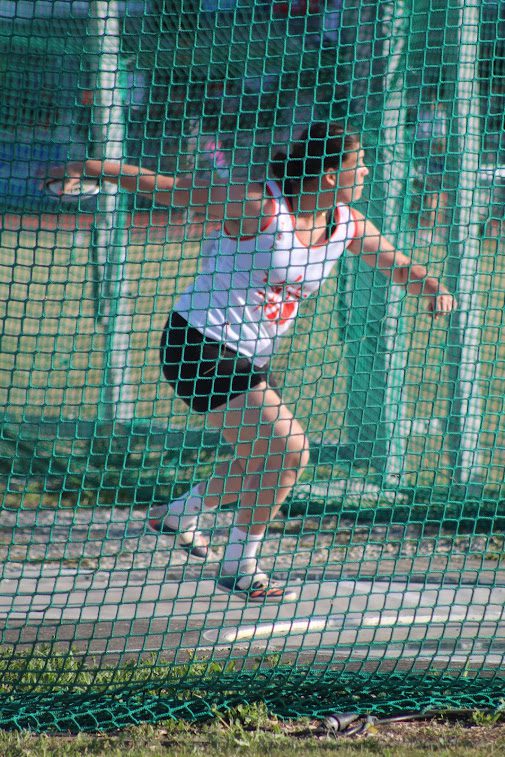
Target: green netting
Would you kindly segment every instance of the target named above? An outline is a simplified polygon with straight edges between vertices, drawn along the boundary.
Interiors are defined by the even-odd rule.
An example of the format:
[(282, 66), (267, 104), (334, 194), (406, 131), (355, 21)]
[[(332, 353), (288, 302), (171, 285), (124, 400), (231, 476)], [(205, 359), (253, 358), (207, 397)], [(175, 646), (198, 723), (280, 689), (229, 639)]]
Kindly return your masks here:
[[(505, 467), (503, 314), (504, 310), (503, 219), (505, 176), (503, 141), (505, 17), (502, 3), (473, 0), (398, 0), (378, 3), (364, 0), (148, 0), (60, 2), (13, 0), (0, 7), (0, 203), (2, 207), (0, 394), (2, 398), (0, 548), (0, 726), (36, 729), (90, 730), (170, 717), (200, 719), (240, 703), (262, 700), (281, 717), (322, 716), (336, 710), (379, 713), (498, 706), (503, 703)], [(199, 271), (202, 242), (222, 233), (203, 205), (167, 207), (162, 198), (102, 180), (98, 195), (63, 198), (49, 194), (43, 183), (55, 166), (91, 159), (152, 170), (162, 176), (184, 177), (194, 188), (205, 179), (232, 192), (246, 183), (264, 184), (274, 152), (291, 148), (310, 123), (336, 121), (360, 137), (369, 171), (362, 199), (353, 204), (400, 250), (441, 280), (457, 297), (458, 309), (435, 321), (423, 301), (347, 250), (318, 294), (302, 302), (294, 326), (281, 340), (270, 366), (278, 392), (310, 440), (310, 460), (260, 543), (260, 568), (296, 592), (294, 602), (254, 603), (218, 587), (238, 505), (273, 488), (260, 471), (205, 514), (198, 525), (210, 539), (212, 554), (203, 562), (186, 555), (173, 535), (152, 533), (147, 516), (198, 483), (207, 481), (231, 459), (245, 460), (229, 443), (231, 428), (189, 410), (160, 373), (159, 344), (168, 312)], [(245, 419), (240, 434), (252, 433)]]

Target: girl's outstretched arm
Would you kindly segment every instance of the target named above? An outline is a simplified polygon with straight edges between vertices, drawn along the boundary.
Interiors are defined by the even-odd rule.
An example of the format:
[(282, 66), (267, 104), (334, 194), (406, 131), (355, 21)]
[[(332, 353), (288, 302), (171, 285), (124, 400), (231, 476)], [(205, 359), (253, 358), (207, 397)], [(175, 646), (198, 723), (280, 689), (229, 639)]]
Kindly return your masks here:
[(360, 255), (364, 262), (372, 268), (380, 271), (398, 284), (405, 286), (408, 292), (415, 295), (422, 295), (426, 297), (428, 302), (428, 310), (433, 313), (436, 319), (452, 312), (457, 306), (455, 298), (438, 279), (429, 275), (427, 269), (422, 265), (414, 263), (409, 257), (400, 252), (396, 251), (389, 241), (383, 236), (374, 224), (369, 221), (360, 213), (353, 209), (352, 213), (357, 227), (356, 236), (348, 248), (353, 254)]
[(252, 235), (256, 233), (258, 222), (264, 212), (264, 206), (268, 203), (262, 186), (253, 184), (245, 185), (230, 182), (217, 175), (199, 173), (185, 174), (176, 177), (163, 174), (119, 161), (89, 159), (83, 162), (76, 162), (51, 168), (51, 178), (60, 178), (64, 180), (66, 189), (70, 190), (73, 184), (83, 178), (94, 178), (115, 184), (128, 191), (150, 196), (158, 205), (180, 208), (194, 208), (203, 211), (209, 220), (226, 220), (232, 229), (236, 228), (237, 234)]
[[(151, 170), (119, 161), (89, 159), (82, 162), (74, 162), (61, 166), (54, 167), (51, 171), (51, 177), (64, 179), (66, 188), (70, 189), (74, 183), (83, 178), (94, 178), (117, 185), (129, 192), (148, 195), (160, 205), (175, 207), (186, 207), (191, 204), (192, 196), (197, 188), (193, 186), (193, 177), (183, 175), (177, 178), (155, 172)], [(205, 189), (208, 196), (208, 186), (201, 183), (200, 190)]]

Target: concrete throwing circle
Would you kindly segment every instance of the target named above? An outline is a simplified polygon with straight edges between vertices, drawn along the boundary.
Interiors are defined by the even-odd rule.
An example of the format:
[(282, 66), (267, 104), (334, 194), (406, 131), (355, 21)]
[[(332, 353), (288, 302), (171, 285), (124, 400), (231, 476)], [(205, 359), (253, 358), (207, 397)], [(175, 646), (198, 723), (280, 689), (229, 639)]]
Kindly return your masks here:
[(108, 570), (83, 570), (28, 564), (21, 567), (5, 565), (0, 583), (0, 642), (21, 649), (39, 642), (67, 643), (84, 653), (119, 659), (156, 651), (176, 661), (187, 650), (217, 651), (222, 656), (266, 652), (290, 652), (310, 657), (345, 662), (388, 660), (412, 665), (502, 666), (505, 652), (505, 587), (420, 584), (382, 580), (298, 581), (298, 600), (278, 605), (254, 605), (218, 590), (214, 576), (201, 571), (193, 579), (181, 568), (180, 579), (167, 578), (164, 569)]
[[(424, 583), (407, 580), (331, 578), (327, 567), (309, 575), (286, 568), (290, 584), (298, 588), (296, 601), (275, 605), (257, 605), (220, 591), (215, 583), (220, 559), (198, 566), (187, 561), (183, 552), (173, 548), (173, 538), (147, 533), (143, 508), (84, 508), (74, 511), (63, 508), (5, 511), (0, 528), (0, 643), (21, 652), (41, 643), (64, 646), (110, 666), (149, 654), (171, 661), (187, 661), (189, 651), (219, 659), (252, 660), (260, 653), (286, 654), (297, 663), (334, 663), (354, 669), (385, 663), (391, 668), (438, 667), (496, 671), (502, 667), (505, 650), (505, 573), (495, 566), (484, 573), (495, 585), (471, 584), (472, 575), (483, 575), (482, 566), (474, 569), (465, 561), (465, 572), (452, 571), (458, 582), (450, 585), (450, 577), (437, 567)], [(220, 528), (229, 527), (228, 514), (223, 512)], [(279, 538), (271, 536), (276, 548), (275, 565), (278, 557)]]

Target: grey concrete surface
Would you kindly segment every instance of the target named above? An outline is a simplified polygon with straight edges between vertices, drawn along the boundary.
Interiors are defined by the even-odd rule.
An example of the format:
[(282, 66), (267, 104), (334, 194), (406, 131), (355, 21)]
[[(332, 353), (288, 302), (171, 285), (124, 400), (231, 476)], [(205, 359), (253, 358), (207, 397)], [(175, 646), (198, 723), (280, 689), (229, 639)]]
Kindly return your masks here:
[(181, 568), (179, 578), (159, 568), (126, 570), (78, 570), (49, 565), (4, 565), (0, 585), (0, 643), (22, 649), (41, 641), (73, 645), (82, 652), (116, 660), (149, 652), (159, 652), (176, 661), (191, 650), (214, 651), (221, 656), (241, 657), (266, 652), (301, 654), (311, 658), (352, 664), (361, 661), (387, 661), (404, 666), (437, 665), (502, 667), (505, 651), (505, 587), (420, 584), (381, 580), (305, 580), (294, 577), (290, 584), (297, 588), (297, 600), (279, 605), (261, 605), (247, 603), (218, 589), (213, 575), (208, 570), (191, 567)]

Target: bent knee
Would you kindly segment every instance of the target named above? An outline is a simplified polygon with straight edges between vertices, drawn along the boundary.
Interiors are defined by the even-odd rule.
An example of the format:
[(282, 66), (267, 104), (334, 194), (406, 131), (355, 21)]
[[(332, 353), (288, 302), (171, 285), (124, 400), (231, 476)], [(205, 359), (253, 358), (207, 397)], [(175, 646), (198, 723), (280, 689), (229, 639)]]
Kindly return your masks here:
[(296, 478), (298, 478), (307, 466), (310, 460), (309, 440), (304, 432), (300, 429), (300, 433), (294, 434), (287, 439), (285, 448), (282, 454), (283, 462), (282, 468), (296, 472)]
[(263, 470), (281, 470), (286, 473), (293, 472), (297, 479), (308, 464), (310, 459), (309, 442), (303, 428), (299, 427), (288, 434), (277, 434), (267, 439), (258, 440), (258, 442), (254, 447), (252, 455), (248, 462), (249, 472)]
[(289, 435), (287, 449), (295, 454), (299, 455), (300, 459), (304, 466), (308, 464), (310, 453), (309, 451), (310, 447), (310, 442), (302, 426), (297, 422), (295, 422)]

